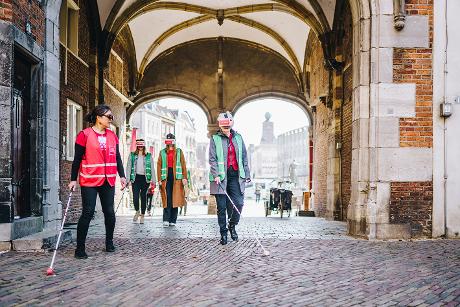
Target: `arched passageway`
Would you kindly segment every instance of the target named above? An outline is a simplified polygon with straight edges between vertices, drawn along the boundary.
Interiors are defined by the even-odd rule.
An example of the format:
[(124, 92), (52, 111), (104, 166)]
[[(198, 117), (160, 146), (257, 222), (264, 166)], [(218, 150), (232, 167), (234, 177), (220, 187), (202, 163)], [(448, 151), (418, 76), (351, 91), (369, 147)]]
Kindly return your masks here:
[[(119, 0), (78, 1), (66, 0), (31, 4), (48, 26), (32, 28), (30, 37), (22, 35), (20, 30), (7, 38), (9, 49), (7, 58), (21, 59), (21, 54), (44, 64), (42, 91), (46, 108), (37, 106), (43, 116), (37, 116), (37, 127), (47, 127), (33, 132), (33, 138), (44, 144), (36, 153), (43, 156), (33, 167), (43, 170), (43, 182), (36, 182), (35, 214), (42, 214), (45, 225), (55, 226), (60, 216), (59, 199), (65, 199), (66, 174), (71, 163), (72, 135), (68, 130), (83, 126), (81, 115), (97, 103), (108, 103), (116, 115), (112, 128), (121, 136), (125, 134), (128, 118), (147, 99), (174, 95), (195, 101), (206, 113), (209, 133), (216, 129), (215, 118), (223, 110), (236, 110), (249, 99), (271, 95), (295, 101), (311, 118), (315, 162), (313, 191), (316, 214), (332, 219), (347, 220), (350, 234), (376, 238), (418, 236), (429, 236), (431, 232), (433, 200), (423, 200), (433, 193), (432, 169), (433, 123), (426, 119), (431, 116), (432, 75), (429, 69), (415, 72), (413, 77), (404, 68), (414, 63), (431, 67), (430, 56), (423, 65), (417, 62), (417, 53), (432, 54), (432, 10), (419, 10), (420, 3), (411, 3), (405, 31), (398, 32), (404, 25), (404, 6), (402, 1), (335, 0), (331, 1), (244, 0), (215, 2), (204, 0), (145, 1)], [(3, 202), (5, 223), (14, 223), (14, 210), (21, 207), (8, 191)], [(404, 190), (414, 187), (424, 192), (411, 198), (402, 195)], [(9, 144), (18, 144), (14, 137), (6, 146), (6, 158), (15, 150)], [(1, 175), (9, 183), (14, 176), (10, 168)], [(408, 206), (411, 201), (420, 201), (423, 205), (419, 208)], [(12, 128), (2, 128), (2, 135), (12, 135)], [(373, 44), (371, 53), (371, 33), (381, 39)], [(14, 87), (5, 83), (11, 92)]]
[(350, 222), (350, 233), (366, 235), (368, 228), (362, 205), (368, 201), (359, 191), (369, 179), (352, 177), (368, 163), (362, 150), (351, 150), (362, 146), (353, 144), (361, 133), (366, 133), (365, 122), (361, 120), (364, 109), (356, 108), (369, 97), (356, 95), (369, 80), (357, 71), (365, 72), (367, 45), (356, 44), (359, 36), (368, 34), (353, 28), (365, 29), (368, 7), (359, 1), (336, 1), (327, 4), (313, 0), (302, 3), (283, 1), (236, 1), (217, 4), (205, 1), (192, 0), (181, 2), (149, 1), (139, 3), (123, 0), (113, 4), (98, 1), (99, 25), (95, 27), (103, 44), (99, 45), (97, 75), (99, 100), (115, 106), (119, 118), (124, 120), (116, 124), (121, 127), (129, 123), (136, 111), (149, 101), (166, 97), (180, 97), (192, 101), (200, 107), (206, 115), (209, 133), (215, 132), (217, 114), (225, 110), (236, 112), (244, 105), (257, 98), (274, 97), (294, 103), (307, 115), (310, 134), (306, 151), (311, 151), (314, 166), (310, 175), (311, 206), (318, 216)]

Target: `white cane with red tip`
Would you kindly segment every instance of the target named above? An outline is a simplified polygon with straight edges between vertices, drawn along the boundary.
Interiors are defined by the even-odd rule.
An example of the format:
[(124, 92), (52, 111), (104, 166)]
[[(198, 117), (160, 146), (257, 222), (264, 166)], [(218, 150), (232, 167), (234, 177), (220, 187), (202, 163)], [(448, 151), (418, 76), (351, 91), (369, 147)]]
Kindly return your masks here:
[(67, 215), (70, 204), (71, 199), (73, 191), (73, 189), (72, 189), (69, 195), (69, 196), (65, 211), (61, 226), (56, 244), (56, 247), (55, 247), (52, 259), (50, 266), (47, 270), (46, 273), (47, 276), (55, 275), (55, 272), (53, 268), (57, 252), (62, 234), (63, 229)]
[[(230, 201), (233, 207), (237, 212), (239, 214), (240, 218), (242, 217), (241, 213), (231, 198), (228, 194), (226, 190), (226, 189), (223, 188), (222, 183), (218, 183), (219, 187), (223, 190), (225, 194)], [(270, 254), (270, 252), (266, 249), (264, 247), (261, 243), (257, 236), (255, 232), (253, 232), (253, 234), (259, 246), (262, 248), (264, 257), (265, 256), (269, 256)]]

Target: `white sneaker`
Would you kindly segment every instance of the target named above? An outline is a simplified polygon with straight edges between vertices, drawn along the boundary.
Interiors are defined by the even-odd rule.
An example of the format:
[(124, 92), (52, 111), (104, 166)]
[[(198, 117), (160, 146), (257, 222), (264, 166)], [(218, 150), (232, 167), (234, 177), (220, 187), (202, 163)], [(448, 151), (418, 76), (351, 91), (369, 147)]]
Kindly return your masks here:
[(133, 218), (133, 222), (137, 222), (138, 218), (140, 214), (139, 211), (136, 211), (136, 212)]
[(170, 224), (166, 221), (163, 222), (163, 227), (169, 227)]
[(174, 223), (169, 223), (169, 226), (176, 226), (176, 224)]

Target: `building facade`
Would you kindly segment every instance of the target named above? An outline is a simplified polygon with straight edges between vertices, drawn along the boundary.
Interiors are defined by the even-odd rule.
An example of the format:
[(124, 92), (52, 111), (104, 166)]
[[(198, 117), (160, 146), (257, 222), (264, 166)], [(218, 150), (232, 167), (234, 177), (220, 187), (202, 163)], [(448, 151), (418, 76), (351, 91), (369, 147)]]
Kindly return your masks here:
[(292, 130), (277, 136), (278, 166), (277, 172), (278, 178), (283, 178), (283, 180), (289, 180), (298, 187), (307, 190), (310, 178), (309, 177), (309, 166), (310, 162), (309, 151), (309, 127), (305, 126), (297, 129)]
[[(456, 15), (460, 9), (458, 0), (381, 0), (279, 1), (269, 10), (250, 1), (240, 0), (238, 4), (251, 6), (251, 12), (264, 15), (259, 21), (252, 20), (247, 10), (231, 10), (232, 14), (223, 14), (214, 6), (196, 11), (196, 7), (172, 3), (168, 7), (152, 6), (150, 1), (131, 2), (71, 0), (3, 0), (0, 7), (0, 241), (7, 242), (38, 232), (56, 232), (62, 219), (62, 208), (69, 194), (66, 189), (72, 156), (73, 139), (78, 130), (84, 128), (83, 115), (96, 104), (105, 103), (111, 106), (115, 117), (113, 128), (120, 137), (124, 157), (127, 153), (125, 133), (133, 111), (152, 100), (173, 96), (189, 99), (200, 105), (208, 117), (210, 134), (217, 129), (216, 115), (223, 110), (234, 111), (255, 97), (277, 97), (295, 102), (309, 115), (312, 124), (314, 205), (317, 216), (347, 221), (349, 234), (371, 239), (460, 236), (460, 211), (459, 206), (460, 164), (457, 160), (460, 144), (457, 139), (460, 91), (458, 86), (460, 39), (456, 32), (460, 22)], [(167, 18), (165, 28), (178, 30), (163, 33), (147, 16), (160, 12), (176, 17)], [(174, 131), (174, 115), (162, 118), (162, 136)], [(79, 211), (78, 191), (76, 191), (70, 219), (75, 220)], [(202, 23), (186, 22), (190, 14), (203, 15)], [(178, 39), (165, 39), (169, 34)], [(159, 30), (154, 36), (151, 28)]]

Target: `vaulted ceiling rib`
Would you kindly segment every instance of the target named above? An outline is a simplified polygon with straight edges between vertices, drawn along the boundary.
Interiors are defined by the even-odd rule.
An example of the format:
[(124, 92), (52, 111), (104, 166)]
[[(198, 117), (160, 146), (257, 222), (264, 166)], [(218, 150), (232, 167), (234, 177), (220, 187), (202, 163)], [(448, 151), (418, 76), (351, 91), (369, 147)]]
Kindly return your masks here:
[[(251, 41), (276, 51), (287, 59), (297, 71), (304, 60), (305, 48), (309, 32), (311, 30), (318, 34), (328, 31), (332, 24), (336, 0), (175, 0), (97, 0), (100, 12), (99, 13), (102, 28), (115, 33), (121, 30), (122, 26), (126, 24), (130, 27), (135, 45), (138, 68), (142, 71), (150, 61), (167, 49), (191, 40), (221, 36), (230, 37)], [(221, 12), (225, 16), (223, 24), (219, 26), (216, 18)]]
[(279, 53), (289, 60), (289, 55), (276, 40), (269, 35), (256, 28), (250, 28), (240, 23), (229, 20), (225, 21), (222, 26), (216, 26), (216, 20), (205, 22), (176, 33), (166, 40), (157, 48), (152, 56), (153, 59), (164, 51), (170, 48), (188, 41), (204, 38), (218, 37), (221, 36), (229, 37), (256, 42), (269, 48)]

